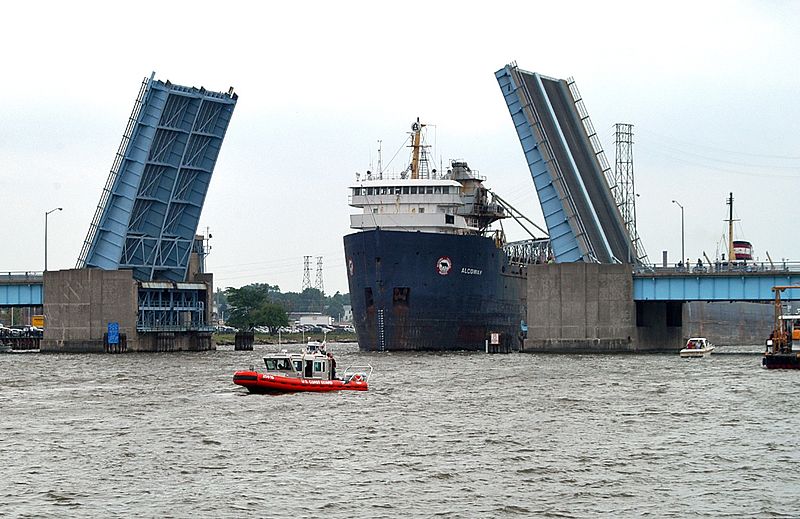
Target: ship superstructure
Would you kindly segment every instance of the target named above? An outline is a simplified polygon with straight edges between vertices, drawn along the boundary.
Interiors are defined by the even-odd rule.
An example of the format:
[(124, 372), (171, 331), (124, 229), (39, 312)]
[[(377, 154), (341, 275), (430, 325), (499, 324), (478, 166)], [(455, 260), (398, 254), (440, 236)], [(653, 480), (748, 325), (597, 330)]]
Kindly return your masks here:
[(489, 190), (483, 186), (484, 178), (473, 172), (464, 160), (453, 160), (448, 170), (443, 175), (422, 166), (428, 164), (426, 146), (421, 141), (423, 125), (417, 121), (411, 126), (412, 156), (410, 165), (396, 179), (385, 176), (382, 172), (375, 174), (369, 172), (363, 178), (359, 175), (356, 184), (351, 186), (350, 206), (363, 209), (363, 213), (351, 215), (351, 228), (361, 230), (382, 229), (387, 230), (432, 232), (450, 234), (483, 234), (492, 223), (507, 216), (504, 207), (495, 201)]

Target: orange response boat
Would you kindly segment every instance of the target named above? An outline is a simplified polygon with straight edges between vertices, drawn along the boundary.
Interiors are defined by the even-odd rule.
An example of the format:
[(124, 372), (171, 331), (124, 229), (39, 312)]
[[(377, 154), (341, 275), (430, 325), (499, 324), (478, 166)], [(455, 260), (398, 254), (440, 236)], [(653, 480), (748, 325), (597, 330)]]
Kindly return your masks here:
[(336, 363), (332, 355), (327, 351), (325, 342), (310, 341), (305, 351), (298, 353), (289, 353), (285, 350), (264, 357), (266, 372), (259, 372), (254, 369), (236, 372), (233, 377), (233, 382), (248, 389), (252, 393), (322, 392), (345, 390), (368, 391), (368, 381), (372, 372), (372, 366), (349, 366), (340, 377), (336, 377)]

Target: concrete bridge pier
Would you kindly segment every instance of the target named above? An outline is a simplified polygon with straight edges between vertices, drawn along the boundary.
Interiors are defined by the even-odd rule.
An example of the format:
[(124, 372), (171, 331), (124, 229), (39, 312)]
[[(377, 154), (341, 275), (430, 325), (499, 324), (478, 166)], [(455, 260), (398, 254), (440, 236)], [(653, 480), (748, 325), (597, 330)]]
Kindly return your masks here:
[[(120, 335), (126, 335), (126, 352), (202, 351), (215, 348), (210, 328), (206, 326), (193, 329), (188, 325), (172, 325), (143, 329), (138, 325), (142, 312), (154, 311), (151, 305), (163, 304), (165, 301), (140, 301), (140, 292), (154, 284), (138, 282), (133, 278), (131, 270), (106, 270), (91, 268), (44, 272), (44, 309), (46, 324), (39, 351), (46, 352), (102, 353), (108, 351), (104, 338), (110, 322), (118, 323)], [(204, 323), (209, 323), (211, 316), (212, 278), (210, 274), (195, 274), (193, 286), (205, 286)], [(172, 310), (165, 307), (155, 309)]]
[(576, 263), (532, 265), (528, 269), (528, 334), (524, 344), (524, 352), (591, 353), (676, 351), (683, 344), (683, 303), (654, 301), (635, 302), (633, 298), (633, 279), (631, 265)]

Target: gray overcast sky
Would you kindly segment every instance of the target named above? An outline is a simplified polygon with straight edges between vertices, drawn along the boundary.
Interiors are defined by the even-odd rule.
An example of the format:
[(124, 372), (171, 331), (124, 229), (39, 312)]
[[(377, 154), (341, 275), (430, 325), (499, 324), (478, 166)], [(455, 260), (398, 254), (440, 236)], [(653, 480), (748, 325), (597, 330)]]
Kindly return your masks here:
[[(727, 192), (734, 191), (736, 214), (742, 221), (736, 236), (752, 241), (759, 257), (800, 259), (800, 240), (795, 239), (800, 180), (800, 2), (395, 2), (43, 2), (5, 4), (0, 44), (4, 50), (0, 103), (0, 271), (43, 269), (44, 211), (63, 205), (49, 220), (49, 269), (73, 268), (143, 77), (156, 70), (156, 78), (222, 91), (233, 85), (240, 97), (215, 170), (199, 226), (213, 234), (209, 267), (221, 287), (268, 281), (286, 291), (300, 290), (304, 255), (323, 256), (326, 293), (348, 292), (341, 239), (349, 230), (348, 185), (376, 159), (377, 140), (382, 138), (385, 161), (401, 146), (415, 117), (432, 124), (436, 158), (464, 158), (489, 179), (487, 185), (542, 225), (541, 212), (515, 131), (493, 73), (514, 59), (524, 69), (562, 78), (574, 76), (612, 164), (614, 122), (634, 123), (639, 230), (652, 261), (667, 249), (675, 262), (680, 254), (680, 211), (670, 200), (677, 199), (686, 207), (686, 254), (695, 260), (703, 250), (713, 259), (725, 227)], [(402, 170), (405, 151), (391, 166)], [(525, 234), (514, 229), (510, 237), (521, 240)]]

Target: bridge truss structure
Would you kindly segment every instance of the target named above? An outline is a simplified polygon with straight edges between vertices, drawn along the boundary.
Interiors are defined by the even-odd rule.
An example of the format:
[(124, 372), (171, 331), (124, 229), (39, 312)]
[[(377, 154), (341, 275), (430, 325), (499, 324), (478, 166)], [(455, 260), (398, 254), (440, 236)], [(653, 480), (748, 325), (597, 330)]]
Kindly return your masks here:
[(143, 81), (77, 263), (77, 268), (131, 269), (135, 280), (185, 282), (190, 253), (193, 247), (200, 215), (217, 158), (238, 97), (231, 88), (225, 93), (208, 91), (204, 88), (186, 87), (154, 79), (154, 74)]

